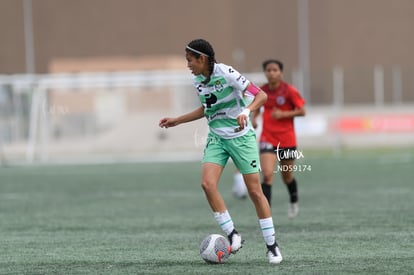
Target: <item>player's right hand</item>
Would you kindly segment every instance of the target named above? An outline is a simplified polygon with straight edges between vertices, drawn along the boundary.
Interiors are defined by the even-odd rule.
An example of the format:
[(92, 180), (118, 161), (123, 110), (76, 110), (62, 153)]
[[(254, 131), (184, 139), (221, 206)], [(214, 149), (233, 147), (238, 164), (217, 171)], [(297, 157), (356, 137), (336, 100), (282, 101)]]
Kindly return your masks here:
[(237, 116), (237, 121), (239, 125), (239, 128), (237, 128), (237, 131), (240, 131), (244, 129), (248, 124), (249, 119), (250, 109), (246, 108)]
[(165, 128), (174, 127), (174, 126), (178, 125), (177, 119), (175, 118), (162, 118), (159, 123), (159, 125), (161, 128)]

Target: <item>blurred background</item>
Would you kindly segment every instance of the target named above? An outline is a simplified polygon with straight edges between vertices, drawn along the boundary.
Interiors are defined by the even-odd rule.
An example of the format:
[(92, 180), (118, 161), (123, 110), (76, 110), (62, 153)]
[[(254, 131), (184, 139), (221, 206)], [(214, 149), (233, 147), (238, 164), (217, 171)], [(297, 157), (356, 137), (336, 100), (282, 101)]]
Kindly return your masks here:
[(196, 38), (205, 38), (212, 43), (219, 61), (233, 66), (258, 85), (265, 83), (261, 65), (266, 58), (280, 59), (285, 65), (284, 78), (298, 88), (307, 101), (307, 117), (295, 119), (299, 147), (306, 150), (327, 150), (338, 154), (347, 149), (372, 148), (414, 148), (414, 31), (414, 2), (410, 0), (212, 0), (208, 1), (188, 0), (70, 0), (1, 0), (0, 5), (0, 153), (2, 163), (115, 162), (200, 159), (208, 130), (204, 119), (168, 130), (160, 129), (157, 124), (161, 117), (178, 115), (200, 106), (192, 84), (192, 75), (186, 67), (184, 49), (187, 43)]

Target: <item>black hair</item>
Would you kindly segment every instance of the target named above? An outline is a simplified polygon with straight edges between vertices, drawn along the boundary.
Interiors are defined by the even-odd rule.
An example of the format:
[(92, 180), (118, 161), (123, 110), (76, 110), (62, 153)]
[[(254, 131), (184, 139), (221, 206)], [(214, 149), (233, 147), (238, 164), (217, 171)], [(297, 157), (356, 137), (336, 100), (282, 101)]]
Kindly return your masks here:
[(274, 63), (275, 64), (279, 66), (280, 71), (282, 71), (283, 73), (284, 66), (282, 62), (278, 60), (272, 59), (271, 59), (264, 61), (262, 64), (263, 70), (265, 71), (267, 66), (270, 64)]
[(194, 40), (193, 40), (188, 44), (186, 48), (186, 52), (198, 58), (202, 55), (206, 56), (208, 58), (208, 62), (209, 74), (205, 80), (204, 79), (203, 84), (207, 84), (209, 81), (214, 69), (214, 65), (216, 62), (214, 49), (213, 48), (209, 42), (203, 39), (196, 39)]

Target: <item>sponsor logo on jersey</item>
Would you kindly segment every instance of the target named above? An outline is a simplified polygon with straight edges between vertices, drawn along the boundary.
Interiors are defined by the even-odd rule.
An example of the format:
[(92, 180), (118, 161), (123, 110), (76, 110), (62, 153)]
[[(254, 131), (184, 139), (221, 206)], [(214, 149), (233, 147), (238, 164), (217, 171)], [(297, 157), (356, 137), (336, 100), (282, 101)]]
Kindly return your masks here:
[(240, 75), (236, 80), (244, 85), (246, 81), (246, 78), (244, 76)]
[(202, 90), (202, 86), (200, 83), (196, 88), (199, 93), (200, 93), (204, 90)]
[(208, 120), (210, 121), (214, 119), (218, 116), (225, 116), (226, 114), (226, 112), (218, 112), (213, 115), (207, 117)]

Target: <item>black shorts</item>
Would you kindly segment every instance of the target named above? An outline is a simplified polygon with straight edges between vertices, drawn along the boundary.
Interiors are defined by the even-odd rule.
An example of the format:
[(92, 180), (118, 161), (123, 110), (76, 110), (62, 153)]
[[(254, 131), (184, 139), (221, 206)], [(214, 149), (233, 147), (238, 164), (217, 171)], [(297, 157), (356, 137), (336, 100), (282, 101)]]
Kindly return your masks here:
[(260, 154), (265, 153), (272, 153), (277, 154), (278, 158), (279, 161), (284, 160), (295, 160), (297, 157), (297, 147), (278, 147), (273, 145), (273, 144), (265, 142), (260, 142), (259, 144)]

